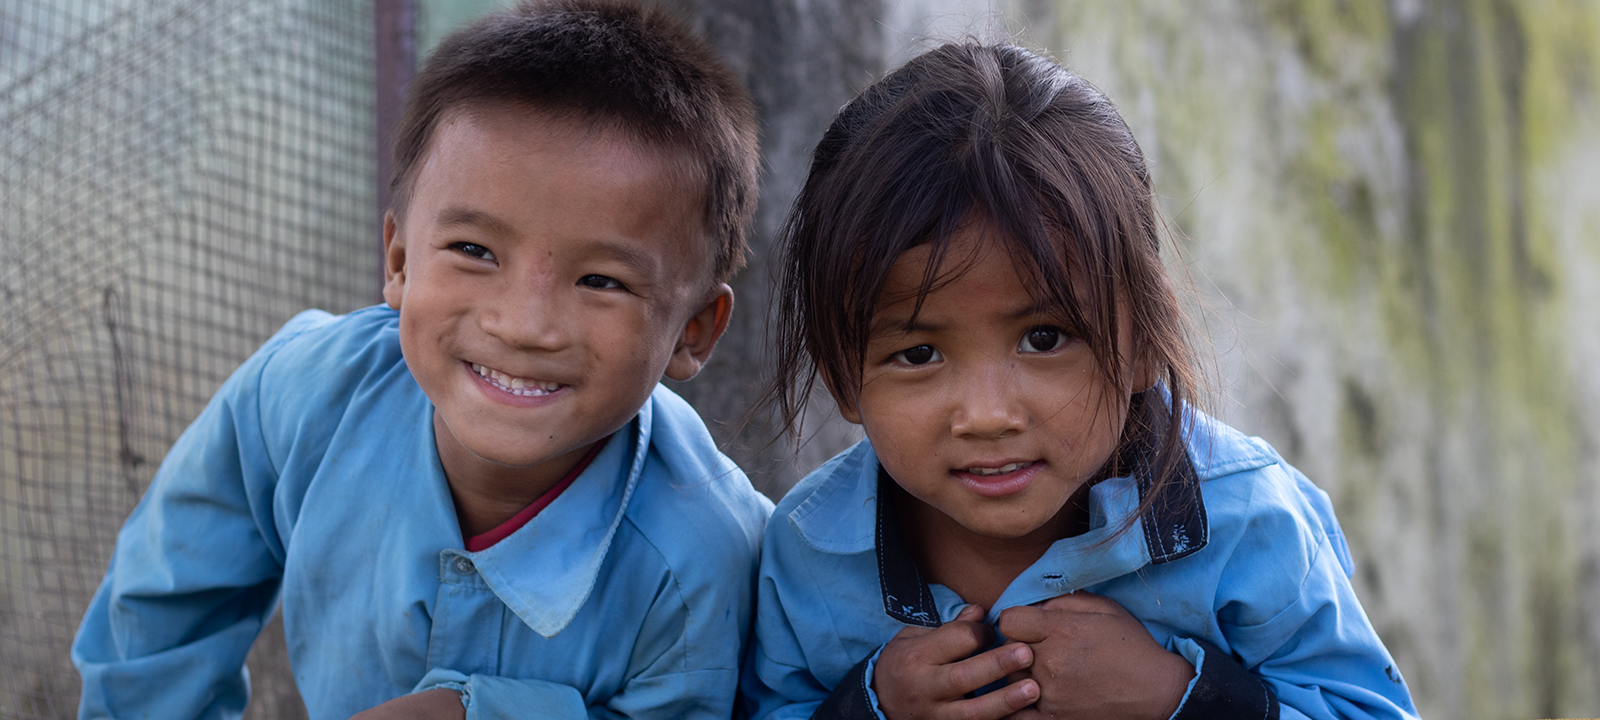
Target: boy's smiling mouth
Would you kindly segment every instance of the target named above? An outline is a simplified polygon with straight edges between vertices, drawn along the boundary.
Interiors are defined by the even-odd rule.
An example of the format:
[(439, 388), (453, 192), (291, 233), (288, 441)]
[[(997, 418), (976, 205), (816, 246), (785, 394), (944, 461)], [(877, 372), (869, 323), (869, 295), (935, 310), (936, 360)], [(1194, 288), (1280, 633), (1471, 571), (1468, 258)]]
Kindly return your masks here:
[(510, 394), (527, 397), (550, 395), (565, 386), (560, 383), (515, 377), (491, 368), (475, 363), (469, 363), (473, 372), (495, 387)]

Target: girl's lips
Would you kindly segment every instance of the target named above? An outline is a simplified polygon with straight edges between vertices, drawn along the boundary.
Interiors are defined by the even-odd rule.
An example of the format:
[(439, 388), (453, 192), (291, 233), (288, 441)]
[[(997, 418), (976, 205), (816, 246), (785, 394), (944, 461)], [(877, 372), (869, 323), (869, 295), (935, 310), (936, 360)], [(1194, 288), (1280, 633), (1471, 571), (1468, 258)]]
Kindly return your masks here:
[(1021, 492), (1029, 486), (1043, 466), (1042, 462), (1034, 461), (1009, 472), (992, 475), (980, 475), (964, 470), (957, 470), (952, 473), (972, 492), (985, 497), (1001, 497)]

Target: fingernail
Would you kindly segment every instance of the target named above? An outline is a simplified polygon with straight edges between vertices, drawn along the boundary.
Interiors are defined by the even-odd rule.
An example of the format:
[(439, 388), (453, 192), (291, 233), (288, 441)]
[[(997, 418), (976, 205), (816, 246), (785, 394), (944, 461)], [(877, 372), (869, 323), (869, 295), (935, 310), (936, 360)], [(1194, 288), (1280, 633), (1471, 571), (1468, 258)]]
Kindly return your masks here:
[(1030, 664), (1032, 659), (1031, 654), (1031, 649), (1025, 644), (1019, 644), (1013, 654), (1016, 661), (1024, 665)]
[(1021, 690), (1025, 699), (1031, 702), (1037, 700), (1039, 693), (1039, 687), (1033, 680), (1026, 680), (1021, 683), (1022, 687)]

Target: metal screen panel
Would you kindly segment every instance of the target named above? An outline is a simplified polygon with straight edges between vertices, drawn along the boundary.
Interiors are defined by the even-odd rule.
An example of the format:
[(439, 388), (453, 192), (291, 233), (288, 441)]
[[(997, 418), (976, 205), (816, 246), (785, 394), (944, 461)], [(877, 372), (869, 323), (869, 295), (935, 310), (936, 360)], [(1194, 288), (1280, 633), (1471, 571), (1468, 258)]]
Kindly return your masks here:
[(232, 370), (291, 315), (310, 306), (341, 313), (376, 301), (380, 275), (372, 160), (373, 37), (371, 0), (0, 0), (0, 294), (6, 307), (0, 321), (0, 718), (54, 718), (75, 716), (79, 682), (67, 656), (79, 620), (105, 570), (117, 530), (146, 487), (167, 448)]

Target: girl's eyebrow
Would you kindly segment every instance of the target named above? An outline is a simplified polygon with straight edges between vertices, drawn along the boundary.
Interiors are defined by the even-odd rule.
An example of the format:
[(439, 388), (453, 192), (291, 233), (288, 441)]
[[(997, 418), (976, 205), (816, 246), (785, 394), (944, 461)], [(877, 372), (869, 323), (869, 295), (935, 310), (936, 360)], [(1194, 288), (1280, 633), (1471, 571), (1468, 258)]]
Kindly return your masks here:
[(948, 323), (934, 323), (923, 320), (921, 315), (912, 319), (904, 319), (900, 316), (888, 317), (880, 316), (874, 319), (869, 330), (870, 335), (875, 336), (893, 332), (897, 334), (908, 334), (918, 332), (938, 332), (948, 327)]
[[(898, 334), (907, 334), (919, 332), (935, 333), (950, 327), (949, 323), (927, 321), (920, 312), (915, 318), (907, 319), (899, 315), (879, 315), (874, 318), (869, 329), (869, 334), (873, 336), (894, 332)], [(1002, 314), (1001, 320), (1008, 322), (1026, 318), (1052, 315), (1050, 310), (1031, 302), (1024, 304), (1017, 304)]]

